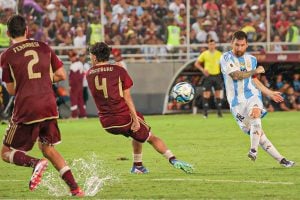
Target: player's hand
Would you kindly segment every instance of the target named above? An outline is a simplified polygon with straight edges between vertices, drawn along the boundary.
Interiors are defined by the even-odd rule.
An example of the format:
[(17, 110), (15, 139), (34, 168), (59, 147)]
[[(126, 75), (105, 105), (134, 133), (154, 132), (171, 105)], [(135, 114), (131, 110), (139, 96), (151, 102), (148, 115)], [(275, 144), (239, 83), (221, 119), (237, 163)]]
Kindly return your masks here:
[(134, 132), (137, 132), (140, 128), (140, 123), (138, 121), (134, 121), (131, 126), (131, 130)]
[(271, 99), (277, 103), (283, 102), (284, 100), (285, 99), (281, 96), (281, 92), (275, 91), (271, 91), (273, 92), (269, 95)]
[(256, 71), (256, 75), (257, 74), (265, 73), (265, 70), (263, 66), (258, 66), (255, 71)]
[(207, 77), (209, 76), (209, 72), (207, 70), (203, 70), (203, 74), (206, 78)]

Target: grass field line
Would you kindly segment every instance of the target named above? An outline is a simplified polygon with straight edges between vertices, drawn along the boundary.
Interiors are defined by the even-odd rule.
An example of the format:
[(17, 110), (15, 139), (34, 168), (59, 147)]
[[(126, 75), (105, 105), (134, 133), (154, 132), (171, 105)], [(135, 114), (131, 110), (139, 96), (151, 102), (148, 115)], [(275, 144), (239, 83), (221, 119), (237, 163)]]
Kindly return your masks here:
[[(292, 185), (295, 183), (291, 182), (281, 182), (265, 181), (247, 180), (222, 180), (204, 179), (198, 179), (180, 178), (170, 179), (172, 178), (168, 179), (150, 179), (153, 181), (190, 181), (207, 182), (225, 183), (244, 183), (261, 184), (265, 184), (282, 185)], [(145, 180), (144, 178), (143, 180)]]

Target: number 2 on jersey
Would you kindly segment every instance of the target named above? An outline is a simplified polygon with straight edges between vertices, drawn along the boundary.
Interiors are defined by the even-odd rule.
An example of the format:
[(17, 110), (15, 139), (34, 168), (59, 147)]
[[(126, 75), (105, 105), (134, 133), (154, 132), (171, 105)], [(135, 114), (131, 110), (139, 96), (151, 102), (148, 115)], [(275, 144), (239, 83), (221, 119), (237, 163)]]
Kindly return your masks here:
[(41, 78), (41, 73), (39, 72), (33, 72), (33, 66), (39, 62), (39, 58), (37, 52), (33, 50), (29, 50), (24, 53), (24, 57), (31, 56), (33, 57), (28, 64), (27, 68), (28, 70), (28, 75), (29, 79), (32, 79)]

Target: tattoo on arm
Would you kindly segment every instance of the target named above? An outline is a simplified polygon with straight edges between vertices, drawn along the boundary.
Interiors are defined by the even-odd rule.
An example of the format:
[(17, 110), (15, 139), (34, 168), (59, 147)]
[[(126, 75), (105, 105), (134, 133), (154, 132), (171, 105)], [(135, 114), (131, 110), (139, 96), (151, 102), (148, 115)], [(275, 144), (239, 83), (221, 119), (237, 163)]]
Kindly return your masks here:
[(252, 71), (235, 71), (229, 74), (232, 78), (234, 80), (242, 80), (251, 76), (255, 74), (256, 74), (255, 70), (250, 70)]

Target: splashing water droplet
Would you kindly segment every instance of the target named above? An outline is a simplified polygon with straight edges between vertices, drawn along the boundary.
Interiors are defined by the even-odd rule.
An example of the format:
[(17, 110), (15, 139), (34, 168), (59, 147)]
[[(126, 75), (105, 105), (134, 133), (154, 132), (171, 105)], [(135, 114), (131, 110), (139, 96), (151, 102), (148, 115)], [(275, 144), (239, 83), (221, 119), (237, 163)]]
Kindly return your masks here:
[[(86, 159), (84, 158), (74, 159), (69, 165), (76, 180), (85, 192), (85, 196), (95, 196), (98, 192), (102, 190), (105, 185), (111, 185), (115, 182), (119, 180), (118, 176), (111, 171), (106, 168), (104, 162), (97, 157), (95, 153), (91, 153)], [(70, 195), (69, 191), (67, 186), (62, 179), (61, 179), (56, 171), (48, 171), (44, 173), (43, 180), (40, 186), (47, 189), (49, 195), (58, 197), (62, 196), (66, 196)]]

